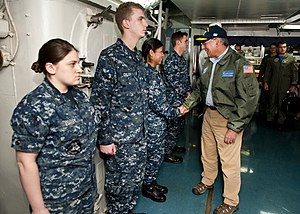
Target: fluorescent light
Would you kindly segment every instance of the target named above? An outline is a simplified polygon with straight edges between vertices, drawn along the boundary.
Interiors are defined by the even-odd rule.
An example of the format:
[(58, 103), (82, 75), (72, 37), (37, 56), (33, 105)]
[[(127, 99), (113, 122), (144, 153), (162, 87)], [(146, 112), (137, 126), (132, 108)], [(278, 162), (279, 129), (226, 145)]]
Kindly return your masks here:
[(300, 30), (300, 25), (296, 25), (288, 24), (281, 27), (283, 29), (297, 30)]
[(279, 17), (283, 17), (283, 14), (262, 14), (260, 17), (260, 19), (278, 19)]

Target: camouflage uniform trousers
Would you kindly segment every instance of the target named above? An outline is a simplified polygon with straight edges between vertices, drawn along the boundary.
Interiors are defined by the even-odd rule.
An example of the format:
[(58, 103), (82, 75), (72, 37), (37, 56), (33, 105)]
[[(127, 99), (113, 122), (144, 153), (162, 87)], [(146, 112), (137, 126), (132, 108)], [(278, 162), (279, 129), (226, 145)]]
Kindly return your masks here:
[(165, 154), (171, 154), (175, 146), (179, 139), (180, 134), (182, 133), (184, 129), (185, 117), (183, 117), (185, 116), (173, 119), (169, 119), (167, 122), (167, 132), (165, 144)]
[(128, 214), (129, 211), (133, 209), (140, 193), (142, 184), (144, 177), (146, 161), (146, 140), (142, 140), (134, 143), (129, 142), (117, 145), (117, 151), (116, 155), (109, 157), (105, 159), (106, 167), (106, 174), (105, 187), (107, 202), (108, 214)]
[[(91, 188), (79, 198), (78, 198), (72, 201), (69, 201), (65, 203), (58, 203), (52, 204), (45, 202), (46, 206), (51, 214), (92, 214), (94, 211), (94, 204), (96, 195), (96, 191), (95, 188)], [(30, 208), (30, 214), (32, 211), (31, 206)]]
[(154, 131), (148, 133), (147, 136), (147, 160), (144, 181), (145, 184), (149, 184), (156, 180), (157, 178), (158, 172), (163, 160), (164, 150), (165, 139), (166, 135), (166, 131), (162, 129), (158, 130), (152, 130)]

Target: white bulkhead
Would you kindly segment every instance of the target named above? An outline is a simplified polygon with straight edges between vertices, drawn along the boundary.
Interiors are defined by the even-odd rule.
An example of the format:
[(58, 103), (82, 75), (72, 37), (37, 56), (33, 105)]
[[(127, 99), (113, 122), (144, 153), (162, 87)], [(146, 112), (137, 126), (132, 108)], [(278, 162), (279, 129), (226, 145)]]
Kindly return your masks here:
[[(15, 107), (20, 100), (29, 92), (42, 82), (44, 75), (35, 73), (30, 67), (37, 60), (39, 48), (48, 40), (54, 38), (61, 38), (67, 40), (73, 44), (79, 51), (81, 58), (85, 58), (86, 62), (94, 63), (94, 65), (86, 68), (84, 74), (88, 77), (93, 73), (101, 50), (115, 42), (119, 34), (117, 27), (114, 22), (114, 17), (113, 13), (120, 2), (116, 1), (102, 0), (83, 1), (67, 0), (0, 0), (0, 69), (0, 121), (0, 140), (1, 144), (0, 153), (0, 181), (1, 185), (0, 192), (0, 213), (5, 214), (12, 213), (16, 214), (29, 213), (29, 209), (26, 197), (21, 187), (19, 179), (18, 170), (15, 158), (15, 152), (11, 147), (11, 141), (12, 131), (10, 125), (10, 118)], [(99, 189), (100, 198), (99, 199), (96, 213), (103, 213), (105, 206), (103, 191), (104, 171), (103, 162), (98, 157), (97, 161), (98, 165)], [(99, 17), (99, 23), (87, 23), (92, 16), (100, 13), (110, 5), (110, 10), (106, 13), (104, 18)], [(83, 88), (88, 92), (88, 88)]]

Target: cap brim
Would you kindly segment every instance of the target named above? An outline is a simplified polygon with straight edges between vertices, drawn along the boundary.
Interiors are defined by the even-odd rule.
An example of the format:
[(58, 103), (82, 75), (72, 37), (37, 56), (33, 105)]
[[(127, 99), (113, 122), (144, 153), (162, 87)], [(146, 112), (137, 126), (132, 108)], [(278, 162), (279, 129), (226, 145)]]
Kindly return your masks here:
[(207, 38), (206, 38), (202, 36), (202, 37), (197, 38), (196, 40), (202, 42), (207, 41), (209, 39)]
[(205, 34), (199, 37), (198, 40), (198, 41), (203, 42), (204, 42), (213, 38), (213, 37), (212, 33), (209, 32), (205, 32)]

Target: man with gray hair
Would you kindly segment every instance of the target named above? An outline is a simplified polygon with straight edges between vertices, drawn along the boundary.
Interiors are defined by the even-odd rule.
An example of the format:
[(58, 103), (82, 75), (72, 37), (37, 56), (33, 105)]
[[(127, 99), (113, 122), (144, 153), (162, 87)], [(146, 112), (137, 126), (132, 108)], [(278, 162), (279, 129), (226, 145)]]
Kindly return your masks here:
[(223, 194), (224, 200), (222, 204), (214, 210), (214, 214), (230, 214), (236, 211), (239, 206), (239, 193), (241, 184), (240, 167), (240, 155), (243, 132), (245, 128), (250, 121), (257, 105), (259, 95), (258, 90), (258, 84), (253, 67), (245, 58), (233, 50), (228, 45), (227, 34), (225, 30), (219, 26), (210, 26), (209, 29), (200, 40), (202, 40), (202, 47), (207, 53), (209, 57), (204, 64), (201, 77), (197, 81), (196, 87), (192, 93), (182, 106), (181, 113), (187, 112), (202, 100), (206, 105), (202, 128), (201, 146), (202, 154), (201, 158), (203, 165), (202, 180), (192, 190), (194, 194), (199, 195), (203, 194), (208, 189), (213, 188), (214, 183), (218, 173), (218, 155), (221, 161), (224, 183), (224, 190)]

